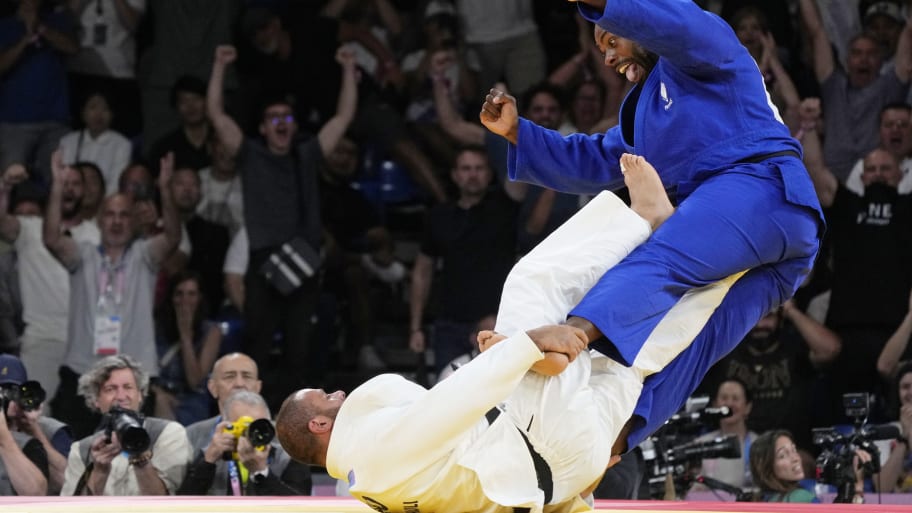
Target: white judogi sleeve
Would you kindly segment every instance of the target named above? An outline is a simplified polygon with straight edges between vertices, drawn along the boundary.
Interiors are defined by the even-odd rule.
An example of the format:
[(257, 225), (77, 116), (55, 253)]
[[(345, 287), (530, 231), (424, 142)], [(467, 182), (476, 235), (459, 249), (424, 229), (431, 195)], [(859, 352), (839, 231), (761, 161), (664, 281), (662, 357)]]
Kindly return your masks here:
[(395, 495), (383, 498), (392, 506), (410, 498), (421, 499), (420, 494), (436, 484), (436, 479), (447, 465), (455, 465), (454, 451), (483, 421), (485, 413), (510, 395), (531, 366), (543, 357), (541, 352), (525, 333), (521, 333), (497, 345), (462, 367), (449, 378), (427, 390), (396, 375), (381, 375), (358, 387), (345, 401), (336, 419), (328, 450), (326, 466), (330, 476), (348, 481), (353, 495), (365, 494), (377, 499), (385, 492), (395, 488)]

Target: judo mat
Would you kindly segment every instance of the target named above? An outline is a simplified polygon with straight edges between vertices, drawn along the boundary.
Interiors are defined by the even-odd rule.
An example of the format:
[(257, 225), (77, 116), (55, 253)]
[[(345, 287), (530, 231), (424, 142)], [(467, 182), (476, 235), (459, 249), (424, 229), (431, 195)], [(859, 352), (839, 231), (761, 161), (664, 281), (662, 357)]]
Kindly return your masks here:
[[(272, 497), (268, 498), (256, 497), (0, 497), (0, 512), (5, 513), (208, 513), (284, 512), (305, 513), (369, 513), (373, 510), (353, 499), (333, 497)], [(601, 500), (596, 502), (595, 512), (630, 513), (678, 512), (744, 513), (780, 512), (789, 513), (819, 513), (823, 511), (841, 513), (865, 511), (881, 513), (912, 513), (912, 505), (892, 504), (803, 504), (657, 501), (611, 501)]]

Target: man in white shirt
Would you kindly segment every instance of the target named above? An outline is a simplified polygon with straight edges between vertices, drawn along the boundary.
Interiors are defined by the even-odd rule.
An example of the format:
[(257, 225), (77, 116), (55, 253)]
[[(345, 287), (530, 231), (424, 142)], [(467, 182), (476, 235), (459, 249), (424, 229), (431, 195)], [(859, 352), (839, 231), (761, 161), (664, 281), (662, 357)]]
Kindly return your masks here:
[[(11, 185), (25, 178), (25, 169), (21, 166), (10, 166), (0, 179), (0, 238), (12, 244), (17, 252), (20, 288), (23, 304), (23, 318), (26, 324), (21, 340), (20, 357), (30, 376), (41, 383), (49, 397), (53, 397), (59, 383), (58, 370), (66, 350), (69, 295), (69, 280), (68, 273), (46, 248), (42, 241), (43, 218), (39, 215), (9, 215), (7, 207)], [(83, 174), (77, 169), (70, 167), (65, 170), (63, 182), (61, 229), (76, 242), (89, 242), (97, 245), (101, 237), (95, 222), (83, 220), (81, 205), (83, 194)]]
[(195, 210), (203, 219), (226, 226), (233, 237), (244, 224), (243, 211), (243, 197), (241, 180), (236, 168), (235, 158), (228, 152), (217, 136), (209, 141), (209, 147), (212, 157), (212, 165), (198, 171), (201, 185), (201, 199)]

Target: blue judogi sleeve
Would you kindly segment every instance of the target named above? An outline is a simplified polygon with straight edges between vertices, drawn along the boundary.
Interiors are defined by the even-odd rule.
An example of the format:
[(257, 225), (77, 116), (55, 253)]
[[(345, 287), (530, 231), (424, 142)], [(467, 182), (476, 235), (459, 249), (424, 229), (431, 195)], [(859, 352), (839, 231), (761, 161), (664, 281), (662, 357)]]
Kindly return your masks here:
[(508, 145), (508, 171), (510, 179), (533, 183), (559, 191), (578, 194), (596, 194), (604, 190), (616, 190), (624, 185), (618, 161), (625, 148), (621, 140), (619, 127), (614, 127), (604, 134), (572, 134), (565, 137), (556, 131), (543, 128), (520, 117), (518, 140), (522, 141), (521, 151), (513, 144)]

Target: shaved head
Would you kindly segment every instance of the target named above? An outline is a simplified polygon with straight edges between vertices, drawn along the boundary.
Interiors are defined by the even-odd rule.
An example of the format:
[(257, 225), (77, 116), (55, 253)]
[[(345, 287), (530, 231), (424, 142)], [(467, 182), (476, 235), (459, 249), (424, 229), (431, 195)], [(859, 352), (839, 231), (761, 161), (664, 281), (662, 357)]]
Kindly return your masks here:
[(337, 391), (330, 394), (321, 389), (304, 389), (293, 393), (284, 401), (276, 418), (276, 430), (279, 441), (288, 454), (296, 461), (324, 466), (330, 437), (338, 413), (346, 397), (343, 392)]
[(315, 463), (314, 455), (318, 446), (317, 440), (307, 427), (309, 421), (318, 415), (318, 411), (307, 399), (305, 390), (301, 390), (292, 394), (284, 401), (276, 418), (276, 431), (279, 442), (292, 459), (304, 463)]
[(262, 383), (258, 376), (258, 368), (256, 362), (246, 354), (234, 352), (223, 356), (214, 363), (207, 387), (211, 395), (219, 402), (222, 411), (224, 400), (234, 392), (238, 390), (246, 390), (251, 392), (260, 393)]

